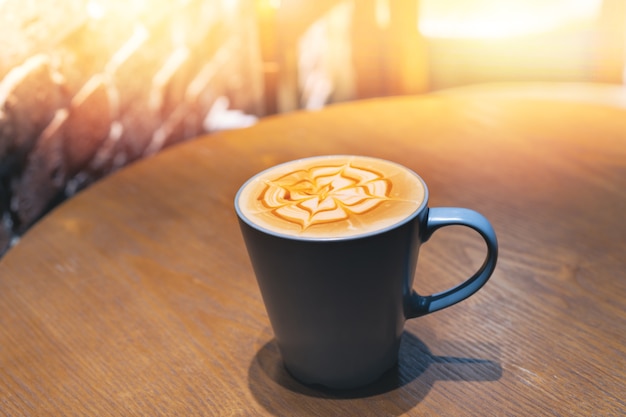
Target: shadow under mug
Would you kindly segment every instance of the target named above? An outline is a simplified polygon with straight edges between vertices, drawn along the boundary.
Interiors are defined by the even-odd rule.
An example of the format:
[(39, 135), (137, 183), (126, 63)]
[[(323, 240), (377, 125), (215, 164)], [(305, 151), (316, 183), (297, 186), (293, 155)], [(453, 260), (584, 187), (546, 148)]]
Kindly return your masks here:
[[(385, 229), (359, 236), (324, 240), (297, 237), (271, 232), (250, 221), (241, 211), (237, 202), (241, 192), (237, 194), (235, 205), (241, 230), (283, 361), (291, 375), (305, 384), (317, 384), (336, 389), (356, 388), (371, 383), (396, 364), (405, 321), (448, 307), (469, 297), (484, 285), (495, 269), (498, 250), (496, 235), (489, 221), (481, 214), (466, 208), (428, 208), (428, 188), (420, 177), (425, 190), (424, 201), (418, 210), (398, 224)], [(461, 225), (476, 230), (487, 244), (486, 258), (477, 272), (459, 285), (437, 294), (422, 296), (412, 289), (420, 245), (428, 240), (436, 230), (449, 225)]]

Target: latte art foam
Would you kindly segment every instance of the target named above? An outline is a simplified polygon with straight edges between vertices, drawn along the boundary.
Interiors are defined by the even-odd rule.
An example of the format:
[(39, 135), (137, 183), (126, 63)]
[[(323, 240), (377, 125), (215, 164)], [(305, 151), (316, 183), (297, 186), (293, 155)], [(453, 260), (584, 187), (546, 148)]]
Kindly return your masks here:
[(420, 179), (411, 171), (392, 162), (366, 157), (334, 156), (310, 158), (277, 166), (252, 178), (240, 191), (237, 202), (239, 210), (247, 220), (265, 229), (282, 234), (305, 237), (327, 238), (353, 236), (370, 232), (393, 225), (416, 211), (424, 201), (425, 189)]
[(303, 230), (319, 224), (337, 222), (353, 218), (374, 209), (387, 199), (391, 190), (391, 182), (381, 173), (348, 164), (337, 165), (321, 165), (293, 172), (276, 179), (266, 181), (266, 186), (258, 198), (261, 205), (270, 210), (280, 219), (300, 225)]

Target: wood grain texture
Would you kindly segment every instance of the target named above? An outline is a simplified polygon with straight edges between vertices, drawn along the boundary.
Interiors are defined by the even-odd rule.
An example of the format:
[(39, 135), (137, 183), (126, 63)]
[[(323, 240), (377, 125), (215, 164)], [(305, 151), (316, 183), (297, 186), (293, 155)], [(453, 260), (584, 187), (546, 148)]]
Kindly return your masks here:
[[(615, 107), (544, 99), (449, 94), (373, 100), (333, 106), (322, 111), (269, 118), (250, 129), (221, 133), (179, 145), (124, 169), (77, 195), (36, 224), (0, 262), (0, 415), (57, 415), (314, 416), (337, 415), (380, 416), (619, 416), (625, 414), (626, 370), (626, 221), (626, 110)], [(237, 189), (248, 177), (270, 165), (301, 157), (334, 153), (364, 154), (390, 159), (416, 170), (430, 186), (430, 206), (460, 206), (479, 210), (494, 223), (502, 253), (494, 276), (477, 295), (447, 310), (407, 322), (398, 367), (371, 386), (358, 391), (334, 392), (304, 386), (293, 380), (284, 370), (240, 235), (232, 204)], [(484, 244), (476, 234), (455, 227), (441, 230), (421, 249), (416, 288), (423, 293), (437, 291), (460, 281), (478, 266), (484, 255)]]

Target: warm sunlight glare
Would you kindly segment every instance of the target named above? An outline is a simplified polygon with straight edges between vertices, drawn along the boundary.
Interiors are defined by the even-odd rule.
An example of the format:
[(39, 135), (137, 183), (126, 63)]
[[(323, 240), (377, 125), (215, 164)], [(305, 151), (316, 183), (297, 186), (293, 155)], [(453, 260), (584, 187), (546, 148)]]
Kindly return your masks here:
[(436, 38), (462, 38), (485, 39), (502, 38), (535, 34), (570, 26), (583, 25), (595, 19), (600, 11), (602, 0), (420, 0), (419, 23), (420, 32), (426, 36)]

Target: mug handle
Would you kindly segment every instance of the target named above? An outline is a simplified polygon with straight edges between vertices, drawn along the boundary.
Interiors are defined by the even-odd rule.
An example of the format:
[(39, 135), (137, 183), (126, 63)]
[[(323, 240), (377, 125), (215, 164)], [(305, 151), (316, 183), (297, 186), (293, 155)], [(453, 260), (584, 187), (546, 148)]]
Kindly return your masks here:
[(498, 254), (498, 244), (494, 229), (488, 220), (481, 214), (471, 209), (442, 207), (429, 209), (425, 226), (422, 233), (422, 242), (426, 242), (436, 230), (446, 226), (457, 225), (466, 226), (478, 232), (483, 238), (487, 245), (487, 254), (484, 262), (478, 271), (472, 276), (460, 284), (442, 292), (427, 296), (420, 296), (415, 290), (411, 290), (409, 296), (407, 318), (419, 317), (451, 306), (469, 297), (481, 288), (491, 276), (495, 268)]

